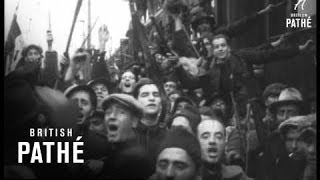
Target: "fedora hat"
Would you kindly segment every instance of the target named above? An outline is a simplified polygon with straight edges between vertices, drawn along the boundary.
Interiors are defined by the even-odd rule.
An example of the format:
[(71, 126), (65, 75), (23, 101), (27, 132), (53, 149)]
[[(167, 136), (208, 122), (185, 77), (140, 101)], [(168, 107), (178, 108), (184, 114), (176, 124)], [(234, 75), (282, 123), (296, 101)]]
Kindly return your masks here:
[(270, 111), (272, 114), (276, 114), (277, 108), (284, 105), (293, 104), (299, 107), (300, 113), (304, 114), (306, 110), (306, 106), (307, 107), (304, 101), (301, 93), (295, 88), (290, 87), (292, 88), (287, 88), (282, 90), (279, 96), (278, 101), (274, 102), (270, 105)]

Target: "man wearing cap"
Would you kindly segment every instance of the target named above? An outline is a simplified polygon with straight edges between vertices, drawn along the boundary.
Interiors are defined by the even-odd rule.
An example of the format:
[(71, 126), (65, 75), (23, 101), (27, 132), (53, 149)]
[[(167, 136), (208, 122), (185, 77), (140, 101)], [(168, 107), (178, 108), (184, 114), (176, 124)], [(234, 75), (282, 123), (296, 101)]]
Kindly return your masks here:
[(201, 163), (201, 154), (199, 142), (197, 141), (196, 137), (183, 128), (177, 127), (168, 131), (168, 132), (158, 148), (157, 154), (156, 169), (155, 174), (148, 180), (166, 180), (170, 179), (179, 180), (195, 180), (199, 179)]
[(279, 96), (282, 90), (288, 87), (287, 86), (287, 85), (280, 83), (273, 83), (269, 85), (268, 85), (263, 92), (263, 96), (262, 94), (264, 104), (266, 108), (266, 115), (263, 119), (263, 122), (268, 122), (272, 119), (269, 108), (271, 104), (277, 101), (278, 101)]
[[(296, 116), (305, 115), (307, 112), (307, 107), (304, 102), (301, 93), (296, 89), (290, 87), (282, 90), (277, 101), (270, 104), (270, 111), (272, 115), (274, 120), (269, 125), (264, 128), (268, 131), (264, 131), (263, 138), (265, 140), (260, 142), (262, 146), (263, 150), (260, 157), (262, 162), (261, 163), (265, 165), (262, 167), (258, 167), (259, 170), (262, 170), (262, 172), (256, 175), (269, 177), (272, 176), (280, 176), (275, 178), (285, 178), (289, 175), (285, 168), (282, 173), (272, 170), (275, 165), (279, 163), (279, 159), (283, 159), (284, 164), (288, 163), (294, 164), (296, 161), (290, 162), (293, 160), (287, 156), (295, 149), (286, 148), (284, 139), (282, 138), (278, 128), (281, 124), (289, 118), (292, 118)], [(300, 163), (296, 163), (298, 165), (293, 167), (298, 167)], [(280, 167), (283, 164), (279, 164)]]
[(97, 109), (102, 109), (101, 105), (104, 98), (106, 98), (109, 94), (113, 93), (113, 88), (110, 82), (105, 78), (98, 78), (93, 80), (92, 80), (88, 82), (88, 86), (93, 89), (96, 94), (97, 98)]
[(282, 148), (277, 152), (277, 156), (275, 161), (269, 163), (272, 163), (270, 167), (269, 178), (277, 180), (278, 179), (284, 180), (288, 179), (302, 179), (305, 167), (306, 158), (303, 153), (299, 146), (299, 139), (301, 130), (304, 129), (312, 124), (312, 122), (308, 116), (294, 116), (282, 122), (279, 126), (279, 132), (281, 137), (281, 141), (283, 142)]
[(123, 94), (112, 94), (103, 100), (102, 106), (105, 115), (104, 122), (107, 129), (107, 135), (108, 141), (111, 145), (111, 150), (103, 161), (103, 170), (101, 170), (101, 177), (108, 178), (125, 178), (144, 179), (150, 176), (152, 172), (150, 169), (149, 158), (144, 148), (140, 144), (137, 138), (136, 129), (139, 122), (143, 115), (143, 107), (141, 103), (129, 95)]
[(243, 171), (240, 166), (229, 166), (225, 165), (223, 160), (224, 158), (225, 148), (226, 134), (224, 125), (219, 121), (215, 119), (206, 119), (199, 124), (197, 128), (197, 137), (200, 143), (201, 149), (202, 158), (202, 162), (203, 166), (202, 167), (201, 174), (202, 180), (213, 179), (249, 179)]
[(66, 97), (77, 104), (79, 110), (78, 119), (78, 124), (80, 124), (84, 125), (84, 123), (86, 123), (87, 118), (91, 116), (94, 112), (96, 108), (97, 104), (97, 98), (95, 93), (89, 86), (85, 85), (72, 85), (74, 86), (70, 86), (64, 93)]

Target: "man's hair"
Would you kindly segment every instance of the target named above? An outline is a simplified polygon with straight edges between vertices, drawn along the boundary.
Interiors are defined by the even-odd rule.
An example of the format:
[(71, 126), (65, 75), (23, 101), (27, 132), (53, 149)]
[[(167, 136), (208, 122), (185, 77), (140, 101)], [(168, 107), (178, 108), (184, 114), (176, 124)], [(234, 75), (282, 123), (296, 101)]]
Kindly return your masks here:
[[(202, 121), (197, 125), (199, 126), (202, 122), (207, 121), (215, 121), (219, 123), (223, 126), (224, 137), (226, 138), (226, 127), (222, 121), (218, 119), (207, 119)], [(198, 131), (198, 126), (196, 129), (196, 134), (200, 133)]]
[(213, 45), (213, 41), (216, 39), (223, 38), (225, 39), (227, 44), (230, 45), (230, 39), (227, 35), (223, 34), (217, 34), (212, 37), (212, 41), (211, 41)]
[(134, 86), (133, 95), (136, 99), (137, 98), (140, 92), (140, 88), (145, 85), (151, 85), (151, 84), (156, 86), (158, 88), (159, 92), (159, 94), (160, 92), (161, 94), (160, 89), (154, 81), (148, 78), (141, 78), (137, 83), (135, 87)]
[(23, 57), (25, 58), (30, 50), (33, 49), (37, 50), (41, 58), (43, 58), (43, 50), (40, 46), (33, 44), (31, 44), (29, 45), (24, 48), (23, 49), (21, 53), (22, 57)]
[(121, 77), (120, 80), (121, 81), (123, 74), (125, 74), (127, 72), (131, 72), (134, 76), (136, 82), (138, 82), (138, 78), (137, 74), (135, 74), (132, 70), (128, 69), (127, 69), (124, 71), (123, 72), (120, 77)]

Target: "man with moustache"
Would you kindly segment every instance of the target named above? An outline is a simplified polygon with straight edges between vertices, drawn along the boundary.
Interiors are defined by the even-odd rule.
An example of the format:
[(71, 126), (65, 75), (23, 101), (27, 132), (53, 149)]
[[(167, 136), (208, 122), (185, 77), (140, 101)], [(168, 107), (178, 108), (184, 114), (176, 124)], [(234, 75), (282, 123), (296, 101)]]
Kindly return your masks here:
[(202, 180), (217, 179), (225, 180), (229, 179), (242, 180), (249, 179), (240, 166), (228, 166), (223, 163), (225, 148), (226, 134), (224, 125), (220, 121), (213, 119), (205, 119), (198, 125), (197, 132), (197, 136), (200, 143), (201, 149), (202, 158), (203, 166), (201, 170), (201, 174)]
[(165, 127), (160, 126), (160, 122), (164, 122), (160, 118), (162, 99), (161, 100), (162, 95), (160, 92), (159, 88), (151, 79), (147, 78), (141, 78), (134, 89), (133, 96), (142, 104), (144, 112), (142, 119), (138, 123), (136, 130), (137, 130), (137, 134), (139, 141), (147, 150), (154, 163), (156, 160), (156, 151), (159, 145), (159, 143), (163, 137), (166, 131)]
[(126, 71), (122, 74), (121, 79), (119, 84), (120, 92), (127, 94), (132, 94), (137, 81), (137, 78), (135, 74), (129, 70)]

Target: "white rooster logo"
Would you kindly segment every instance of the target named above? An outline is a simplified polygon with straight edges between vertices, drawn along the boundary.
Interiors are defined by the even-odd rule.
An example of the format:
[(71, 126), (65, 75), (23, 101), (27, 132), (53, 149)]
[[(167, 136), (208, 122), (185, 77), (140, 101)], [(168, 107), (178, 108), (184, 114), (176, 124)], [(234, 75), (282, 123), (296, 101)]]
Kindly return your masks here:
[(299, 0), (295, 5), (294, 10), (297, 10), (298, 7), (301, 3), (301, 7), (303, 11), (304, 9), (304, 5), (306, 2), (306, 0)]

